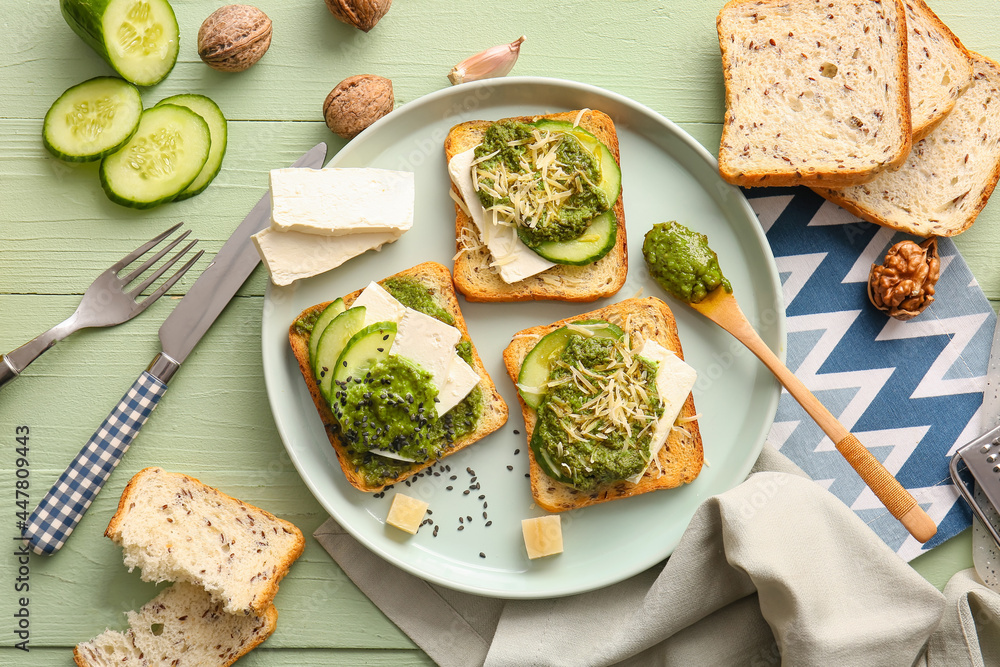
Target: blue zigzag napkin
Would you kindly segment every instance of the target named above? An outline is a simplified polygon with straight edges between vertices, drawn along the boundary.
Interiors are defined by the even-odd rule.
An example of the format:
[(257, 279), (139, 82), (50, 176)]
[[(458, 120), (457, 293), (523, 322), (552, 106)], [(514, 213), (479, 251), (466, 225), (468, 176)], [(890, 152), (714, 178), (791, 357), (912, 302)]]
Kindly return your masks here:
[(913, 496), (938, 525), (937, 535), (925, 545), (918, 544), (886, 510), (835, 449), (833, 444), (790, 395), (783, 392), (768, 440), (857, 513), (898, 554), (908, 561), (969, 527), (972, 515), (948, 477), (949, 456), (981, 432), (980, 413), (988, 359), (996, 315), (951, 239), (938, 239), (942, 268), (934, 302), (921, 315), (907, 322), (896, 321), (873, 307), (867, 298), (866, 283), (871, 263), (881, 263), (889, 246), (910, 236), (863, 221), (805, 188), (761, 188), (744, 191), (767, 235), (782, 282), (788, 329), (787, 365), (837, 418), (857, 436)]

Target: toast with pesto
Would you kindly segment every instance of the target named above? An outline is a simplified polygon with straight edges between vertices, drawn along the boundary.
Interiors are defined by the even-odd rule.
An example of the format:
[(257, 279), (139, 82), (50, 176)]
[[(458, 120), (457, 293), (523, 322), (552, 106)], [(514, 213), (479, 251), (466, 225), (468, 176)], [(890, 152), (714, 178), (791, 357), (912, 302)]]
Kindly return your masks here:
[[(544, 115), (510, 118), (493, 121), (480, 120), (464, 122), (452, 128), (443, 143), (452, 183), (451, 197), (455, 200), (456, 219), (455, 226), (457, 254), (454, 261), (454, 277), (456, 288), (470, 301), (492, 302), (542, 300), (558, 300), (586, 302), (615, 294), (625, 282), (627, 271), (627, 243), (623, 202), (621, 194), (619, 142), (613, 121), (607, 114), (592, 109)], [(594, 218), (594, 225), (586, 230), (584, 237), (599, 239), (600, 250), (588, 255), (557, 257), (541, 249), (533, 251), (512, 242), (508, 247), (510, 253), (499, 257), (486, 244), (495, 242), (484, 238), (469, 207), (482, 206), (480, 201), (466, 201), (453, 169), (453, 159), (482, 144), (491, 125), (502, 120), (523, 123), (549, 122), (548, 129), (571, 127), (582, 128), (581, 138), (586, 148), (596, 146), (590, 143), (594, 138), (606, 147), (605, 160), (598, 159), (602, 175), (614, 172), (616, 197), (610, 210)], [(518, 253), (523, 258), (534, 267), (521, 273), (508, 271), (511, 258)], [(590, 233), (604, 222), (606, 227)]]
[[(428, 418), (430, 401), (420, 401), (419, 384), (410, 393), (401, 376), (414, 371), (408, 366), (403, 366), (398, 376), (384, 377), (385, 386), (376, 383), (366, 400), (375, 402), (384, 413), (399, 408), (406, 411), (418, 430), (406, 437), (418, 438), (427, 433), (437, 434), (434, 449), (428, 448), (427, 459), (403, 460), (384, 447), (374, 454), (364, 430), (370, 425), (371, 437), (382, 436), (381, 425), (365, 420), (363, 400), (351, 406), (347, 398), (350, 383), (375, 382), (370, 373), (364, 378), (347, 378), (345, 384), (337, 384), (327, 394), (333, 401), (325, 397), (321, 387), (324, 377), (333, 370), (328, 367), (314, 370), (310, 357), (310, 340), (319, 317), (333, 302), (322, 303), (303, 310), (289, 328), (289, 341), (301, 372), (347, 481), (359, 490), (374, 492), (401, 481), (429, 467), (442, 458), (463, 449), (496, 430), (506, 422), (508, 411), (469, 336), (448, 268), (434, 262), (427, 262), (383, 279), (379, 283), (392, 297), (441, 323), (452, 325), (461, 335), (456, 349), (478, 378), (478, 383), (456, 405), (434, 419)], [(342, 297), (344, 313), (350, 314), (363, 289)], [(334, 402), (342, 417), (347, 414), (357, 427), (344, 429), (335, 413)], [(392, 403), (396, 393), (404, 400)], [(380, 398), (389, 401), (389, 407), (379, 403)], [(425, 365), (421, 359), (415, 359), (417, 367)]]
[[(504, 365), (512, 381), (519, 386), (519, 396), (529, 445), (531, 493), (536, 503), (548, 511), (559, 512), (637, 495), (657, 490), (674, 488), (693, 481), (700, 472), (704, 457), (701, 437), (696, 416), (693, 396), (689, 393), (684, 397), (677, 417), (669, 429), (666, 441), (640, 476), (633, 476), (634, 481), (623, 479), (583, 489), (555, 479), (550, 473), (554, 466), (546, 466), (539, 458), (533, 438), (539, 423), (539, 412), (527, 403), (522, 371), (526, 360), (543, 338), (563, 328), (596, 327), (592, 322), (608, 322), (625, 335), (632, 349), (639, 350), (646, 341), (653, 341), (683, 361), (683, 354), (674, 317), (668, 306), (658, 298), (630, 299), (593, 311), (547, 325), (530, 328), (516, 333), (503, 354)], [(588, 431), (601, 432), (606, 423), (600, 421), (595, 427), (587, 426), (580, 430), (585, 437)], [(587, 417), (597, 411), (584, 405), (573, 410)], [(583, 383), (590, 377), (582, 367)], [(579, 431), (566, 439), (581, 436)]]

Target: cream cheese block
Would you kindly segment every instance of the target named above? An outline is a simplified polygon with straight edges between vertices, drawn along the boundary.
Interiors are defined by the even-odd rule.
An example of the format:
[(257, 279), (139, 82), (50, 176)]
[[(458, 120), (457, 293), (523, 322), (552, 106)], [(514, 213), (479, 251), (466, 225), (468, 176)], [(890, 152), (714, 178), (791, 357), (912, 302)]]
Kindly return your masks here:
[(271, 228), (277, 231), (292, 231), (323, 236), (339, 236), (379, 232), (404, 232), (412, 228), (414, 201), (414, 174), (410, 172), (370, 168), (284, 168), (270, 171), (270, 183), (272, 206)]
[(542, 272), (556, 265), (534, 252), (521, 241), (514, 226), (496, 223), (487, 213), (480, 201), (472, 180), (472, 166), (474, 159), (475, 146), (467, 151), (456, 155), (449, 161), (449, 173), (468, 209), (470, 216), (479, 231), (481, 241), (489, 250), (492, 256), (492, 265), (497, 268), (500, 276), (506, 283), (514, 283)]
[(380, 250), (383, 245), (397, 240), (403, 232), (374, 232), (335, 237), (327, 237), (297, 232), (281, 232), (266, 228), (251, 237), (274, 285), (287, 286), (297, 280), (314, 276), (335, 268), (352, 258), (370, 250)]

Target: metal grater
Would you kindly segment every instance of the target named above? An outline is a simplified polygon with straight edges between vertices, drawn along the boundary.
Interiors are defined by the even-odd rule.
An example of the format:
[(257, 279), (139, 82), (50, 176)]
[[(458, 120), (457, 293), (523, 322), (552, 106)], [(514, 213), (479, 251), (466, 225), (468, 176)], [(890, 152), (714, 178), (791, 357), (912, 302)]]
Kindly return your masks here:
[(961, 448), (952, 456), (949, 467), (951, 476), (955, 484), (975, 514), (990, 533), (1000, 548), (1000, 535), (981, 507), (974, 498), (972, 491), (959, 476), (959, 461), (963, 462), (971, 473), (979, 489), (995, 511), (1000, 512), (1000, 425), (987, 432)]

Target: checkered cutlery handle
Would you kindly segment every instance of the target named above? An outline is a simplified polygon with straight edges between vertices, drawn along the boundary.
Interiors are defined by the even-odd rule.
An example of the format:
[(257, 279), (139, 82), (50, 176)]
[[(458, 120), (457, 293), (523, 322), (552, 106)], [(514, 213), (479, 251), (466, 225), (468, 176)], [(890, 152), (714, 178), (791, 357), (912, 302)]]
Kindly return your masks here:
[(166, 390), (168, 386), (148, 372), (144, 372), (131, 387), (116, 407), (74, 459), (32, 513), (22, 536), (26, 544), (38, 555), (52, 555), (62, 547), (97, 495)]

